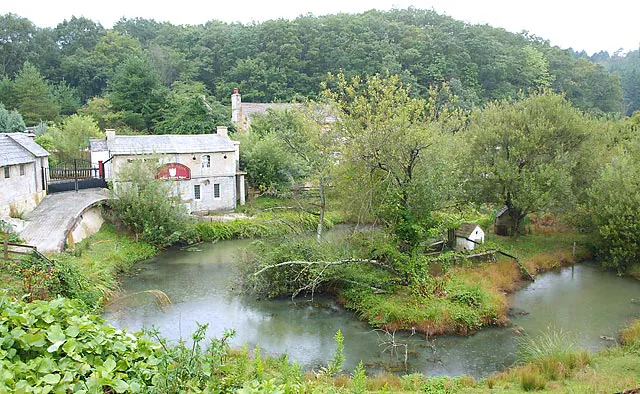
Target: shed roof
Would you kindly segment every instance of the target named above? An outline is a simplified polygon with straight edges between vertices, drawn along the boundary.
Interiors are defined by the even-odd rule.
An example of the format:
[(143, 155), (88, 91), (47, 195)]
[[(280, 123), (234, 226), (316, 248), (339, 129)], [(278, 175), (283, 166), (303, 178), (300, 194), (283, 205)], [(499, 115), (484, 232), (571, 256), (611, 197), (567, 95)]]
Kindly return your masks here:
[(21, 135), (17, 133), (0, 133), (0, 166), (4, 166), (30, 163), (34, 161), (36, 157), (44, 157), (50, 154), (27, 136)]
[(481, 227), (476, 223), (463, 223), (457, 230), (456, 228), (455, 234), (459, 236), (468, 237), (475, 231), (477, 227)]
[(235, 151), (235, 148), (231, 140), (226, 136), (215, 134), (199, 134), (195, 135), (154, 135), (132, 136), (115, 136), (113, 141), (106, 141), (106, 139), (90, 139), (90, 146), (92, 151), (102, 151), (109, 150), (112, 155), (116, 155), (166, 153), (196, 153), (229, 152)]
[(509, 211), (509, 209), (507, 205), (504, 205), (501, 209), (497, 211), (495, 217), (498, 218), (500, 217)]

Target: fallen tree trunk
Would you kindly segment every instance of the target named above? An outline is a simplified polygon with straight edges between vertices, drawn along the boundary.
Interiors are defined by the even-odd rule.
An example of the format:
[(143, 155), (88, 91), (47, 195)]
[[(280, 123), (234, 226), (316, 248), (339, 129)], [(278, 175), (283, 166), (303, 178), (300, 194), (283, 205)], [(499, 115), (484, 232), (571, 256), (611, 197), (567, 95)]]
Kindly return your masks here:
[(271, 265), (264, 267), (256, 272), (252, 275), (256, 276), (270, 269), (277, 268), (282, 266), (291, 265), (304, 265), (308, 266), (315, 265), (323, 265), (328, 266), (344, 264), (353, 263), (365, 263), (378, 264), (378, 260), (364, 259), (353, 258), (351, 259), (347, 259), (335, 261), (328, 262), (320, 261), (316, 262), (302, 261), (289, 261)]

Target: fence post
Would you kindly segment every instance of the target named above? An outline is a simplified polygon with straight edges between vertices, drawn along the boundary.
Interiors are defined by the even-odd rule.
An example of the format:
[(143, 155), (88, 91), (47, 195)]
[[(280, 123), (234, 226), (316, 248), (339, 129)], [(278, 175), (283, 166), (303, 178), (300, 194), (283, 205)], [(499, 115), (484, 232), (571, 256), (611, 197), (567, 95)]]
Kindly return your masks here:
[(78, 186), (78, 181), (77, 164), (77, 159), (74, 159), (74, 174), (75, 186), (75, 190), (77, 193), (79, 189)]
[(5, 234), (5, 236), (3, 242), (3, 251), (4, 259), (7, 260), (8, 260), (8, 234)]

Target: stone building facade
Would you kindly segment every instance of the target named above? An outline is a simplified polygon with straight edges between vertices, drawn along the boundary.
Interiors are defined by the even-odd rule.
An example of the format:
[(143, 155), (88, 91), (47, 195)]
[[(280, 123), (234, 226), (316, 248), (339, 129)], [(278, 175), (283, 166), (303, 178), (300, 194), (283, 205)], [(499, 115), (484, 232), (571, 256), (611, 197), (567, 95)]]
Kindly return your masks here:
[(48, 159), (49, 153), (24, 133), (0, 133), (0, 218), (19, 217), (33, 210), (46, 195), (46, 181), (43, 169), (48, 168)]
[(123, 165), (134, 160), (151, 159), (158, 162), (159, 169), (157, 177), (171, 182), (173, 194), (180, 197), (181, 202), (187, 206), (190, 212), (195, 213), (214, 211), (218, 212), (233, 211), (238, 203), (245, 204), (244, 172), (239, 171), (239, 142), (230, 140), (225, 127), (218, 127), (217, 134), (122, 136), (116, 135), (115, 130), (107, 130), (105, 139), (90, 139), (92, 165), (103, 169), (106, 180), (111, 180), (116, 184), (121, 181), (119, 174)]

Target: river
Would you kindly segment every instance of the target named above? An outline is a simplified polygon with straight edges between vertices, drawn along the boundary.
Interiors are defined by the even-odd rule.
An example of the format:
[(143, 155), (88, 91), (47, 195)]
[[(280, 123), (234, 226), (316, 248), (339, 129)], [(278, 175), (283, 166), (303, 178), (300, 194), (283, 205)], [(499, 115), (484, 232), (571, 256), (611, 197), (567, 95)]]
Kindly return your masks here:
[[(105, 317), (113, 325), (135, 331), (155, 324), (165, 337), (172, 339), (188, 338), (197, 327), (196, 322), (209, 324), (208, 335), (219, 336), (228, 328), (237, 332), (231, 343), (236, 346), (247, 344), (250, 349), (259, 344), (263, 353), (274, 355), (285, 353), (304, 368), (317, 368), (326, 364), (335, 351), (334, 334), (340, 328), (345, 338), (345, 370), (353, 370), (361, 359), (369, 372), (388, 370), (404, 370), (404, 347), (400, 347), (397, 356), (386, 349), (387, 336), (374, 330), (330, 298), (316, 297), (313, 302), (302, 299), (259, 300), (240, 295), (233, 288), (239, 256), (250, 241), (235, 240), (202, 245), (190, 251), (172, 250), (164, 252), (152, 261), (141, 265), (135, 273), (123, 278), (121, 285), (124, 294), (135, 294), (106, 306)], [(631, 299), (640, 299), (640, 286), (633, 280), (602, 271), (590, 263), (538, 275), (536, 281), (509, 296), (514, 313), (510, 316), (513, 324), (534, 335), (548, 327), (569, 332), (582, 347), (595, 351), (614, 343), (601, 337), (615, 337), (625, 324), (640, 315), (640, 306)], [(451, 336), (425, 339), (424, 334), (396, 333), (395, 343), (406, 343), (408, 351), (407, 372), (421, 372), (427, 375), (468, 375), (483, 377), (513, 364), (517, 357), (518, 335), (513, 327), (501, 328), (487, 328), (469, 337)], [(164, 311), (149, 294), (140, 292), (152, 289), (163, 290), (170, 298), (173, 304)]]

